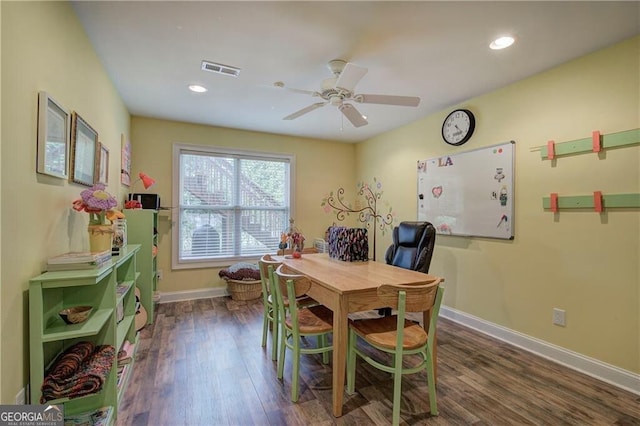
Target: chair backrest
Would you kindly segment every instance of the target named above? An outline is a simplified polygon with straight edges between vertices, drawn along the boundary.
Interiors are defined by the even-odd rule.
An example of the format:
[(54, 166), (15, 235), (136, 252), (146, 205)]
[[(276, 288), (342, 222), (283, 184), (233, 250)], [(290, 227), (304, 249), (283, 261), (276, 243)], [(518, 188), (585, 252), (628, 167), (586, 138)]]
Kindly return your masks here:
[[(441, 278), (435, 278), (431, 281), (423, 284), (415, 285), (381, 285), (378, 289), (378, 297), (385, 305), (397, 310), (398, 320), (397, 318), (398, 330), (403, 328), (406, 312), (423, 312), (431, 310), (430, 317), (429, 328), (427, 331), (429, 342), (429, 346), (433, 344), (433, 340), (443, 294), (444, 288), (440, 287), (442, 280)], [(401, 334), (400, 335), (398, 344), (402, 341)]]
[(269, 272), (269, 266), (271, 266), (274, 271), (282, 263), (274, 260), (270, 254), (264, 254), (258, 263), (259, 265), (264, 302), (267, 303), (267, 299), (269, 295), (271, 295), (273, 291), (271, 278)]
[[(298, 309), (296, 299), (305, 295), (311, 287), (311, 283), (307, 276), (295, 274), (288, 270), (285, 265), (280, 265), (276, 270), (274, 276), (275, 286), (275, 290), (278, 302), (278, 309), (284, 325), (287, 312), (291, 319), (293, 335), (295, 340), (299, 337), (298, 322)], [(288, 298), (288, 303), (283, 302), (284, 297)], [(285, 304), (288, 305), (288, 309), (285, 309)]]
[[(290, 301), (306, 295), (311, 286), (309, 278), (303, 275), (295, 274), (288, 270), (285, 265), (279, 265), (275, 272), (275, 279), (277, 287), (275, 291), (280, 291), (283, 297), (288, 297)], [(292, 285), (288, 285), (289, 281)]]
[(436, 232), (435, 227), (429, 222), (401, 222), (398, 226), (394, 227), (393, 234), (393, 243), (387, 250), (385, 257), (386, 263), (406, 269), (427, 273), (430, 265), (435, 244)]

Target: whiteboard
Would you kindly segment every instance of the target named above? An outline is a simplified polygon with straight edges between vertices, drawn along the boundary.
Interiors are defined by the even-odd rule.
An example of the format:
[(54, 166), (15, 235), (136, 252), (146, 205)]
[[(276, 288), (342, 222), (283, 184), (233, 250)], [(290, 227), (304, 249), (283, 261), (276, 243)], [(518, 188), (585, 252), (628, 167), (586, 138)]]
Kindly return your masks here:
[(505, 143), (430, 159), (419, 161), (417, 166), (418, 184), (418, 220), (431, 222), (435, 227), (438, 234), (509, 239), (514, 239), (514, 177), (515, 141)]

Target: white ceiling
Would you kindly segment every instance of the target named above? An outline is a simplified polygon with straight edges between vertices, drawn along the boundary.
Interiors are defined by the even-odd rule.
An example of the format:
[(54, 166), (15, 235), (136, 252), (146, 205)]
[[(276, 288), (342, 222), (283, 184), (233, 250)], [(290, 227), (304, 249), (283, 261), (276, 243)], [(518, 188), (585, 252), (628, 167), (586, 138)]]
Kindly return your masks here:
[[(354, 142), (366, 139), (620, 41), (640, 33), (640, 2), (523, 2), (426, 2), (321, 1), (279, 2), (214, 1), (194, 2), (117, 1), (113, 2), (74, 1), (73, 6), (103, 64), (131, 114), (187, 122), (281, 134)], [(313, 91), (319, 90), (321, 81), (332, 76), (326, 64), (337, 57), (369, 69), (354, 91), (360, 93), (420, 96), (421, 102), (417, 108), (385, 105), (356, 104), (357, 109), (368, 118), (368, 125), (355, 129), (334, 106), (328, 105), (288, 122), (283, 117), (320, 100), (316, 97), (273, 87), (273, 82), (282, 81), (288, 87)], [(203, 59), (242, 69), (238, 78), (201, 71)], [(516, 44), (507, 50), (493, 51), (487, 47), (493, 38), (506, 33), (516, 35)], [(210, 89), (204, 94), (191, 93), (186, 87), (194, 82)]]

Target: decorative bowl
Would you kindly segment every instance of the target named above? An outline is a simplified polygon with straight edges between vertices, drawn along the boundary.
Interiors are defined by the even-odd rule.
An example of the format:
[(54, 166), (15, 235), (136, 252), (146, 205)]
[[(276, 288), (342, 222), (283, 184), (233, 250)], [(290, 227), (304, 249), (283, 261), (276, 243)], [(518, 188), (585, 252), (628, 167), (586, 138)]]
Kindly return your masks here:
[(92, 306), (77, 306), (73, 307), (67, 308), (59, 312), (60, 317), (68, 324), (76, 324), (84, 322), (89, 316), (92, 310)]

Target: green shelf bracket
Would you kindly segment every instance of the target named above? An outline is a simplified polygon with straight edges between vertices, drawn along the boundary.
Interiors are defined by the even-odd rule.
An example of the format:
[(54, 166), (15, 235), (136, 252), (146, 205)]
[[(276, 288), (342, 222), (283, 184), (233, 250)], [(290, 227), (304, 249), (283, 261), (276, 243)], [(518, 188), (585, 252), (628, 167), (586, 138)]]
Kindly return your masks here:
[(543, 208), (556, 212), (560, 209), (593, 209), (598, 212), (611, 208), (640, 208), (640, 193), (620, 194), (610, 194), (604, 195), (599, 191), (595, 191), (593, 195), (575, 196), (559, 196), (554, 193), (547, 197), (543, 197)]
[(540, 150), (541, 159), (553, 159), (558, 156), (576, 153), (591, 152), (598, 152), (603, 149), (631, 145), (640, 144), (640, 129), (633, 129), (625, 131), (603, 135), (598, 131), (593, 132), (592, 137), (565, 142), (557, 143), (553, 141), (549, 141), (547, 145), (535, 148), (535, 150)]

